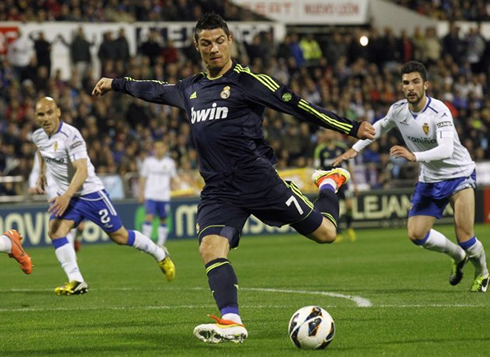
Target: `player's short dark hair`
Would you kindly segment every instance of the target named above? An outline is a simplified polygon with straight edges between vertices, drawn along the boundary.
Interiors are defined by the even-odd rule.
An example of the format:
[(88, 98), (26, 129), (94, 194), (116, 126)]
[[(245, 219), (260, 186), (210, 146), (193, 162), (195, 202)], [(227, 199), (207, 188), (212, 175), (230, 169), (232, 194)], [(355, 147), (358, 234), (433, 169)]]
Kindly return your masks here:
[(227, 24), (221, 16), (213, 12), (211, 13), (207, 13), (200, 17), (195, 26), (194, 31), (194, 37), (196, 42), (198, 41), (200, 32), (204, 30), (209, 30), (221, 28), (226, 34), (228, 36), (230, 35), (230, 31)]
[(416, 72), (420, 73), (421, 76), (424, 82), (428, 80), (428, 76), (427, 71), (425, 67), (422, 63), (415, 61), (411, 61), (404, 64), (401, 69), (402, 75), (405, 74)]

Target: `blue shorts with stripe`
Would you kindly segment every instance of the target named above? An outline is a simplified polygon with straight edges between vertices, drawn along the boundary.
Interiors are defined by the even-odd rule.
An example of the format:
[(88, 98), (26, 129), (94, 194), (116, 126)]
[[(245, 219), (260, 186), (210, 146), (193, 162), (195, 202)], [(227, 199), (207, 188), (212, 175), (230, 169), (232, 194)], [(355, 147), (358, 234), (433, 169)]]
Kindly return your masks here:
[(156, 201), (154, 200), (146, 199), (144, 204), (145, 206), (145, 210), (146, 214), (150, 214), (156, 216), (160, 218), (167, 218), (169, 209), (169, 202), (167, 201)]
[(304, 235), (310, 234), (321, 225), (323, 217), (308, 198), (304, 196), (294, 183), (283, 181), (271, 165), (267, 166), (255, 166), (249, 169), (234, 173), (230, 173), (226, 178), (207, 183), (201, 194), (201, 200), (198, 207), (197, 226), (199, 241), (207, 235), (216, 234), (226, 237), (230, 242), (230, 247), (234, 248), (238, 246), (242, 230), (248, 218), (252, 215), (268, 225), (279, 227), (289, 224), (300, 233)]
[(74, 221), (76, 227), (82, 220), (90, 220), (102, 228), (106, 232), (115, 232), (123, 226), (122, 222), (115, 209), (109, 196), (105, 190), (96, 192), (86, 195), (72, 198), (67, 209), (62, 216), (57, 216), (51, 215), (49, 220), (56, 219), (70, 220)]
[(425, 216), (432, 216), (440, 219), (446, 206), (449, 203), (451, 196), (460, 191), (467, 188), (471, 188), (476, 189), (476, 172), (474, 171), (469, 177), (462, 177), (434, 183), (417, 182), (411, 201), (412, 205), (407, 217), (424, 215)]

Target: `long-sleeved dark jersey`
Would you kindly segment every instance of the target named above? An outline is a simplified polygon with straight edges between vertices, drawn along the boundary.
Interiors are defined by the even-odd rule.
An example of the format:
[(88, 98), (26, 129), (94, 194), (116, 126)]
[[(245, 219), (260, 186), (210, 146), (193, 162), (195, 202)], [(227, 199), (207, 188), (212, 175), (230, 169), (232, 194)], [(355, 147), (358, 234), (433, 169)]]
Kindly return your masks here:
[(294, 93), (287, 87), (268, 75), (255, 73), (237, 63), (233, 63), (232, 68), (220, 78), (210, 79), (203, 73), (185, 79), (174, 85), (160, 81), (146, 80), (135, 80), (128, 78), (112, 80), (112, 90), (123, 92), (146, 101), (179, 107), (187, 112), (199, 157), (199, 166), (202, 177), (207, 181), (231, 171), (237, 171), (260, 158), (265, 159), (273, 165), (277, 160), (271, 147), (265, 142), (262, 127), (265, 107), (292, 115), (299, 119), (355, 137), (359, 128), (359, 124), (320, 107), (309, 103)]

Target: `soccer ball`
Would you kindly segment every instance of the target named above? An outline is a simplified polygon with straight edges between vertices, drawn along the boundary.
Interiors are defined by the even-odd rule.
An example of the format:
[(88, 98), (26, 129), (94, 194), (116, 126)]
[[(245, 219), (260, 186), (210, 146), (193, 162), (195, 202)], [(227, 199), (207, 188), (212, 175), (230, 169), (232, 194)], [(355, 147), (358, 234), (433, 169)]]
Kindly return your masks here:
[(325, 310), (318, 306), (307, 306), (299, 309), (293, 314), (289, 322), (289, 326), (288, 330), (290, 339), (298, 348), (307, 349), (323, 349), (327, 347), (334, 338), (335, 330), (335, 324), (330, 314)]

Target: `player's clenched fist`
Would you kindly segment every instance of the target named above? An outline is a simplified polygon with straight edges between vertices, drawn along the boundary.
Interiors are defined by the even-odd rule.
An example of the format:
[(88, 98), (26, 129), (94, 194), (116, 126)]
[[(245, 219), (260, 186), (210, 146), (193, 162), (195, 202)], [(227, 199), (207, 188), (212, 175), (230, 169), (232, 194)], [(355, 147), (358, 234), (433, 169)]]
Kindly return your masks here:
[(102, 77), (97, 83), (94, 88), (92, 92), (92, 95), (99, 96), (103, 95), (112, 90), (112, 83), (113, 79), (112, 78), (108, 78)]
[(367, 139), (374, 140), (375, 130), (372, 124), (367, 121), (363, 121), (360, 126), (357, 134), (357, 138), (362, 139)]

